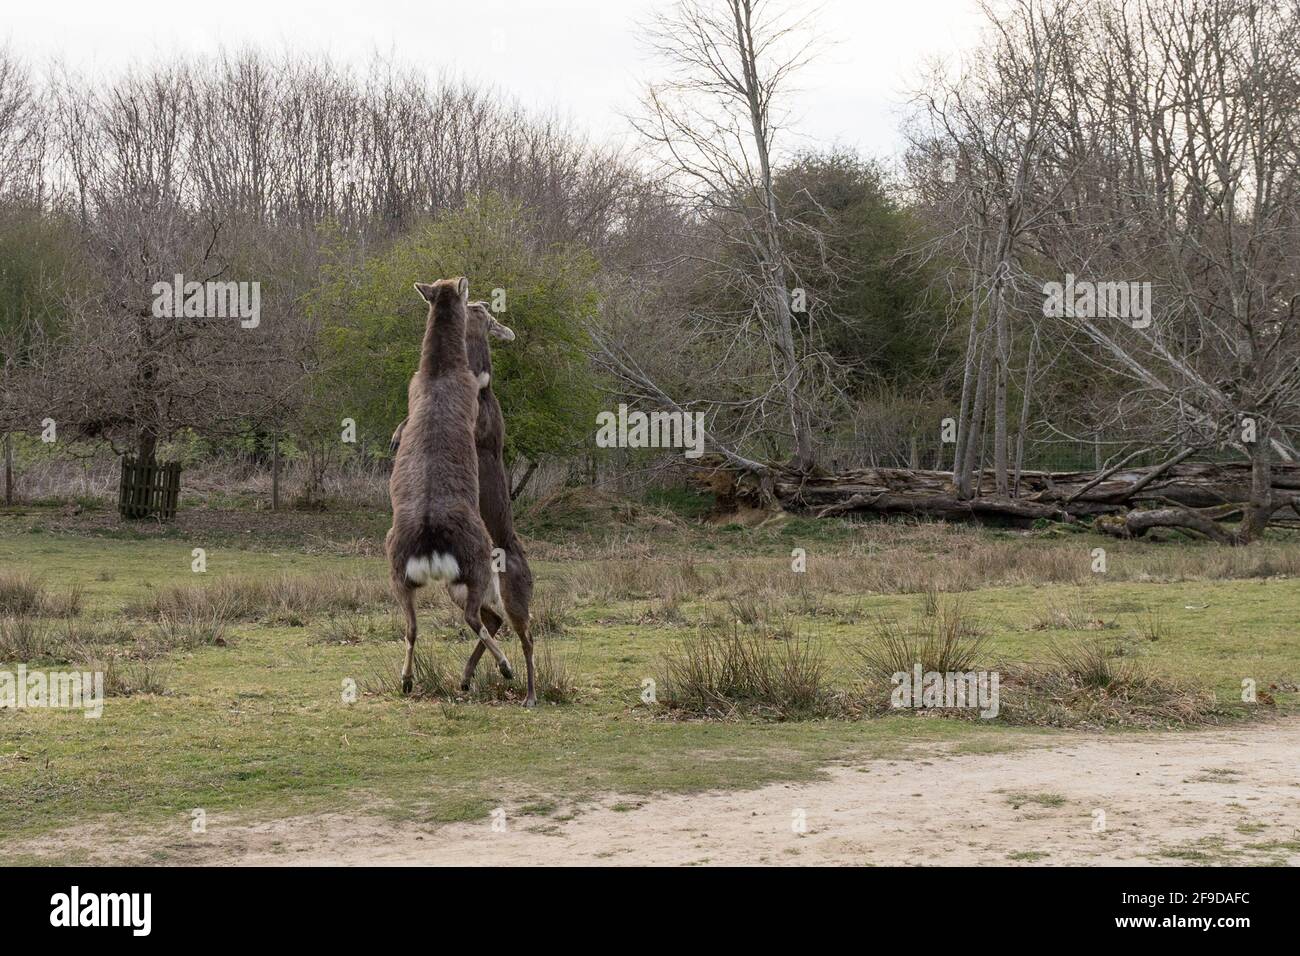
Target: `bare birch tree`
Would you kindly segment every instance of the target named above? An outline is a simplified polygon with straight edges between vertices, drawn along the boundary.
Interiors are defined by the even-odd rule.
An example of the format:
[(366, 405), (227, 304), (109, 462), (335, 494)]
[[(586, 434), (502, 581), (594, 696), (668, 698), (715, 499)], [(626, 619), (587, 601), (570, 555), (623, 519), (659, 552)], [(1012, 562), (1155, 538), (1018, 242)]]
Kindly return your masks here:
[[(1074, 347), (1077, 390), (1097, 407), (1103, 425), (1142, 439), (1144, 452), (1163, 453), (1164, 470), (1200, 453), (1234, 449), (1252, 463), (1246, 502), (1226, 500), (1211, 518), (1242, 517), (1235, 530), (1210, 535), (1243, 542), (1257, 538), (1274, 513), (1295, 503), (1274, 493), (1270, 462), (1294, 459), (1300, 391), (1300, 196), (1300, 106), (1300, 18), (1295, 4), (1268, 5), (1239, 0), (1019, 0), (988, 15), (993, 28), (980, 68), (926, 101), (929, 122), (918, 146), (956, 158), (957, 181), (944, 238), (971, 272), (971, 319), (963, 394), (963, 434), (956, 477), (959, 492), (970, 495), (986, 392), (993, 396), (996, 492), (1006, 494), (1005, 368), (1009, 343), (1005, 291), (1020, 288), (1020, 314)], [(1089, 296), (1041, 319), (1030, 308), (1047, 282), (1067, 283), (1076, 276)], [(1130, 530), (1166, 523), (1203, 530), (1214, 522), (1183, 507), (1130, 518)], [(1146, 314), (1134, 316), (1129, 299), (1151, 289)]]
[(646, 88), (642, 114), (634, 123), (661, 160), (664, 182), (691, 215), (691, 234), (679, 239), (717, 285), (737, 299), (732, 309), (700, 316), (701, 333), (731, 341), (717, 350), (714, 367), (693, 370), (714, 382), (719, 377), (736, 382), (724, 365), (760, 345), (763, 373), (745, 361), (736, 361), (748, 383), (738, 388), (736, 401), (756, 430), (771, 427), (768, 408), (780, 409), (796, 470), (809, 470), (815, 466), (813, 423), (816, 357), (795, 321), (791, 295), (797, 277), (784, 241), (791, 224), (784, 219), (773, 183), (774, 156), (782, 126), (780, 99), (794, 73), (810, 57), (810, 43), (800, 38), (804, 24), (780, 16), (765, 0), (682, 0), (648, 27), (649, 44), (668, 67), (668, 77)]
[[(1294, 503), (1273, 493), (1272, 461), (1296, 461), (1300, 416), (1300, 9), (1294, 4), (1262, 4), (1233, 0), (1147, 0), (1133, 5), (1093, 4), (1086, 34), (1093, 41), (1077, 77), (1078, 95), (1065, 100), (1069, 124), (1085, 133), (1065, 146), (1064, 162), (1083, 170), (1080, 186), (1044, 243), (1063, 271), (1152, 285), (1150, 318), (1136, 323), (1098, 308), (1099, 314), (1065, 317), (1090, 338), (1100, 359), (1131, 385), (1116, 414), (1141, 415), (1172, 462), (1201, 449), (1233, 449), (1252, 463), (1251, 489), (1232, 539), (1245, 543), (1258, 537), (1275, 512)], [(1205, 516), (1175, 509), (1162, 516), (1162, 523), (1201, 526)]]
[(913, 149), (940, 162), (912, 164), (914, 174), (930, 179), (930, 191), (938, 190), (951, 215), (942, 232), (942, 241), (967, 274), (968, 333), (953, 476), (960, 497), (969, 498), (977, 487), (987, 415), (992, 419), (995, 492), (1010, 495), (1012, 466), (1008, 403), (1015, 335), (1013, 295), (1024, 292), (1031, 276), (1023, 261), (1032, 232), (1059, 197), (1060, 184), (1042, 171), (1047, 143), (1057, 131), (1051, 126), (1053, 105), (1069, 68), (1074, 4), (1018, 0), (997, 13), (985, 6), (991, 27), (984, 42), (953, 80), (940, 71), (931, 75), (929, 88), (917, 98), (922, 111), (913, 130)]

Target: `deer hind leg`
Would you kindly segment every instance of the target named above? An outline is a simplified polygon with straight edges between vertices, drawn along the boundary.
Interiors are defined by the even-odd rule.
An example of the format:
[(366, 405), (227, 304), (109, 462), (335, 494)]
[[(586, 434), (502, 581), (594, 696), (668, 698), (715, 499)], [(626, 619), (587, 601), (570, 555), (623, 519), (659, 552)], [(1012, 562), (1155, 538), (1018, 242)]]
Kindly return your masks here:
[[(461, 688), (463, 692), (469, 691), (473, 676), (483, 652), (487, 649), (485, 643), (480, 639), (476, 643), (466, 664), (462, 677)], [(495, 637), (503, 623), (501, 618), (486, 606), (480, 606), (480, 617), (490, 636)], [(468, 589), (466, 585), (461, 583), (448, 583), (448, 591), (454, 602), (464, 611), (466, 607)]]
[(506, 573), (502, 576), (501, 587), (504, 606), (512, 627), (519, 637), (525, 659), (527, 678), (527, 694), (524, 704), (525, 708), (536, 706), (534, 655), (534, 644), (530, 627), (531, 574), (512, 561), (508, 564)]
[(413, 688), (414, 656), (417, 633), (417, 622), (415, 606), (415, 588), (408, 583), (403, 572), (394, 572), (392, 582), (393, 591), (404, 614), (405, 622), (404, 636), (406, 643), (406, 654), (401, 676), (402, 694), (409, 694)]
[(473, 676), (479, 661), (486, 647), (485, 643), (479, 639), (471, 652), (470, 656), (466, 663), (463, 673), (460, 687), (463, 692), (469, 692)]
[[(477, 633), (479, 637), (479, 645), (486, 648), (496, 661), (501, 674), (508, 680), (513, 679), (513, 671), (508, 660), (483, 621), (480, 614), (484, 590), (481, 582), (467, 582), (467, 588), (464, 618), (472, 633)], [(477, 646), (466, 666), (466, 677), (472, 677), (473, 668), (482, 652)]]
[(532, 707), (536, 705), (535, 675), (534, 660), (534, 643), (529, 628), (528, 619), (520, 621), (512, 620), (512, 625), (519, 637), (525, 658), (527, 681), (527, 695), (524, 703), (524, 707)]

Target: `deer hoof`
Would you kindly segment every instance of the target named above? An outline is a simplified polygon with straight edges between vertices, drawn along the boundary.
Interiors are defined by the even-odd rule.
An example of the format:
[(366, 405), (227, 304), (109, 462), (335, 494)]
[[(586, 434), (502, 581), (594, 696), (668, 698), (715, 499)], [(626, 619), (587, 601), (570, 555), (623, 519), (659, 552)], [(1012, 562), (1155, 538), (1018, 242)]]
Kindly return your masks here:
[(508, 661), (502, 660), (499, 665), (500, 674), (507, 680), (512, 680), (514, 676), (513, 671)]
[(463, 692), (469, 692), (470, 688), (470, 683), (467, 681), (463, 681), (460, 685), (460, 690)]
[(530, 696), (525, 699), (523, 703), (523, 707), (528, 708), (535, 708), (537, 703), (535, 696)]
[(413, 688), (413, 678), (410, 676), (404, 676), (402, 679), (402, 694), (410, 694)]

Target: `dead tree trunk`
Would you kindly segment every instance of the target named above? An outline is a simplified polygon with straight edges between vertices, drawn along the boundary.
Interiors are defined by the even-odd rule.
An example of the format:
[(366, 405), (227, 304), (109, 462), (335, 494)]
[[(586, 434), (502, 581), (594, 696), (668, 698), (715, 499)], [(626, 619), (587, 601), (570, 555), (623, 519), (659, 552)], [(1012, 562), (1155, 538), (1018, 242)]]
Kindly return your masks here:
[[(961, 496), (950, 472), (905, 469), (873, 468), (832, 475), (811, 476), (788, 470), (775, 470), (762, 482), (748, 472), (726, 469), (719, 458), (714, 467), (729, 471), (729, 485), (719, 499), (759, 508), (766, 492), (786, 511), (815, 516), (872, 515), (907, 515), (953, 520), (977, 520), (1022, 525), (1041, 519), (1066, 522), (1096, 518), (1098, 530), (1122, 536), (1136, 536), (1160, 526), (1190, 529), (1222, 543), (1249, 543), (1269, 524), (1295, 524), (1300, 517), (1300, 465), (1285, 464), (1185, 462), (1185, 452), (1161, 465), (1114, 469), (1107, 473), (1025, 471), (1020, 474), (1020, 497), (997, 494), (995, 473), (982, 469), (974, 477), (973, 498)], [(1239, 518), (1242, 526), (1234, 530), (1219, 523)], [(717, 470), (711, 474), (710, 487), (718, 491)]]

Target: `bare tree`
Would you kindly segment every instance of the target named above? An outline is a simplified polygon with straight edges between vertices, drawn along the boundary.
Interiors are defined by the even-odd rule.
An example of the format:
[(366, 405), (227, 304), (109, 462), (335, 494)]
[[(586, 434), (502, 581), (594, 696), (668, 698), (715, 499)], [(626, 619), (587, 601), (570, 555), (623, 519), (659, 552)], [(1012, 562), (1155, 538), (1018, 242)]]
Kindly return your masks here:
[[(1043, 283), (1077, 275), (1088, 288), (1110, 291), (1050, 315), (1042, 329), (1073, 347), (1076, 388), (1095, 409), (1097, 429), (1112, 428), (1141, 441), (1142, 452), (1163, 453), (1161, 471), (1215, 448), (1235, 449), (1251, 462), (1251, 487), (1232, 540), (1253, 541), (1276, 511), (1294, 502), (1276, 495), (1269, 462), (1294, 459), (1300, 379), (1299, 287), (1300, 213), (1298, 8), (1233, 0), (1021, 0), (989, 14), (992, 30), (983, 52), (961, 79), (929, 96), (916, 153), (952, 157), (955, 182), (940, 201), (941, 242), (968, 270), (970, 315), (956, 483), (963, 497), (978, 486), (982, 417), (991, 393), (996, 494), (1007, 494), (1006, 384), (1012, 313), (1024, 323), (1042, 323)], [(1162, 514), (1160, 521), (1203, 530), (1207, 518), (1183, 507)], [(1152, 290), (1148, 313), (1131, 322), (1129, 288)], [(1147, 515), (1133, 518), (1130, 531), (1160, 522)]]
[[(1199, 448), (1233, 448), (1252, 463), (1251, 489), (1233, 539), (1244, 543), (1257, 538), (1276, 511), (1293, 503), (1273, 491), (1272, 461), (1295, 460), (1300, 421), (1300, 13), (1298, 6), (1217, 0), (1149, 0), (1130, 6), (1094, 3), (1085, 35), (1094, 39), (1075, 81), (1078, 94), (1063, 101), (1066, 123), (1084, 134), (1064, 143), (1062, 162), (1082, 171), (1072, 201), (1044, 235), (1044, 246), (1063, 270), (1152, 283), (1151, 321), (1127, 322), (1105, 313), (1068, 319), (1088, 337), (1101, 360), (1130, 384), (1125, 400), (1115, 406), (1117, 416), (1139, 414), (1172, 463)], [(1204, 521), (1184, 509), (1163, 515), (1163, 522), (1194, 527)]]
[[(164, 439), (187, 426), (213, 436), (251, 428), (281, 432), (294, 426), (311, 395), (298, 384), (315, 364), (316, 331), (301, 302), (320, 281), (324, 261), (405, 231), (422, 219), (463, 206), (469, 197), (498, 193), (524, 200), (545, 241), (590, 243), (598, 252), (618, 242), (630, 169), (618, 154), (593, 149), (562, 122), (530, 116), (498, 96), (377, 60), (359, 77), (323, 58), (280, 57), (247, 50), (180, 66), (143, 68), (108, 80), (56, 73), (44, 98), (8, 60), (0, 59), (0, 187), (31, 180), (31, 159), (48, 140), (56, 147), (34, 180), (57, 208), (75, 220), (92, 269), (66, 292), (71, 319), (62, 336), (45, 344), (42, 408), (148, 462)], [(261, 284), (267, 320), (257, 329), (242, 329), (236, 321), (159, 317), (151, 311), (155, 282), (170, 282), (177, 273), (187, 281), (242, 280)]]
[(188, 75), (179, 70), (157, 69), (128, 75), (112, 85), (93, 87), (65, 78), (55, 91), (60, 145), (71, 183), (69, 196), (94, 273), (66, 291), (70, 319), (47, 362), (46, 401), (53, 416), (72, 425), (83, 435), (105, 439), (147, 464), (154, 460), (158, 444), (185, 426), (212, 433), (244, 415), (252, 379), (272, 371), (277, 358), (266, 330), (242, 328), (238, 318), (162, 315), (155, 309), (157, 283), (171, 284), (179, 273), (188, 284), (226, 278), (232, 256), (223, 247), (221, 209), (197, 207), (188, 161), (194, 142)]
[(715, 383), (724, 378), (736, 388), (735, 409), (757, 429), (770, 427), (769, 408), (780, 409), (793, 452), (793, 467), (806, 472), (815, 466), (812, 407), (815, 400), (815, 357), (796, 325), (790, 293), (797, 277), (784, 240), (792, 224), (783, 218), (773, 180), (774, 155), (782, 126), (779, 101), (793, 74), (809, 58), (810, 44), (800, 39), (803, 23), (781, 18), (764, 0), (683, 0), (648, 26), (650, 45), (668, 66), (667, 78), (646, 88), (643, 113), (634, 124), (656, 151), (667, 188), (690, 214), (688, 232), (678, 242), (702, 267), (708, 280), (735, 299), (732, 307), (703, 311), (694, 320), (698, 340), (714, 340), (710, 368), (697, 362), (692, 371)]
[(28, 68), (6, 47), (0, 47), (0, 201), (22, 203), (41, 209), (45, 199), (45, 184), (44, 177), (48, 143), (44, 113), (43, 91), (34, 83)]
[(1017, 0), (999, 13), (984, 7), (991, 24), (984, 46), (977, 49), (954, 80), (938, 69), (930, 78), (929, 88), (917, 97), (922, 112), (913, 128), (913, 178), (939, 195), (948, 212), (939, 240), (967, 275), (969, 325), (959, 413), (954, 478), (960, 497), (969, 498), (979, 484), (986, 410), (992, 409), (995, 492), (1004, 496), (1011, 494), (1011, 454), (1008, 401), (1015, 333), (1012, 296), (1023, 292), (1032, 278), (1024, 263), (1033, 231), (1058, 200), (1061, 183), (1044, 170), (1048, 144), (1056, 131), (1052, 126), (1052, 106), (1066, 80), (1074, 27), (1074, 4)]
[[(26, 67), (6, 48), (0, 48), (0, 206), (25, 205), (39, 209), (41, 193), (39, 187), (44, 141), (41, 119), (41, 104)], [(11, 504), (13, 499), (13, 453), (11, 432), (20, 429), (28, 412), (20, 400), (22, 388), (20, 370), (29, 364), (28, 352), (32, 330), (30, 318), (6, 301), (0, 304), (0, 434), (3, 438), (4, 501)]]

